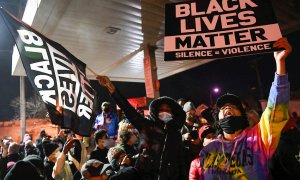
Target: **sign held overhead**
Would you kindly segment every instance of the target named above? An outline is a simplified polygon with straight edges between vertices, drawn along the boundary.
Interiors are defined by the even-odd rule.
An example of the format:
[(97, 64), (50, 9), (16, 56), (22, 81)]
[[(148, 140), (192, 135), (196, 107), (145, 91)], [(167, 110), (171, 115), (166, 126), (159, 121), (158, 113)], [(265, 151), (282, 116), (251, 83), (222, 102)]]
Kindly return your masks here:
[(267, 0), (200, 0), (184, 2), (170, 4), (166, 4), (165, 11), (165, 28), (164, 49), (165, 61), (180, 60), (211, 59), (221, 58), (253, 54), (270, 52), (274, 51), (272, 44), (282, 36), (272, 8), (271, 3)]

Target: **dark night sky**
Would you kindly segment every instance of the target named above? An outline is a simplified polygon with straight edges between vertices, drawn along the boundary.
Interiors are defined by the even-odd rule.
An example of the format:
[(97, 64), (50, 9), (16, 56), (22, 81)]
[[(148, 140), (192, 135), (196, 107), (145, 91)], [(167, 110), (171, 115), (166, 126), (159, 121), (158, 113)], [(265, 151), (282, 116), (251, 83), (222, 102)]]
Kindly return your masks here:
[[(182, 97), (191, 100), (197, 105), (202, 103), (209, 104), (209, 93), (214, 86), (218, 86), (221, 90), (220, 94), (228, 92), (234, 93), (244, 98), (250, 98), (259, 99), (259, 94), (255, 70), (249, 64), (259, 57), (263, 57), (257, 61), (257, 66), (259, 70), (264, 91), (265, 97), (268, 94), (269, 88), (273, 79), (275, 70), (275, 63), (273, 58), (273, 54), (263, 54), (259, 55), (218, 60), (212, 62), (192, 69), (172, 76), (164, 79), (160, 80), (161, 86), (160, 92), (162, 96), (169, 96), (175, 99)], [(12, 118), (13, 114), (13, 110), (9, 105), (13, 98), (19, 96), (19, 77), (15, 77), (11, 76), (11, 55), (13, 42), (10, 36), (8, 36), (7, 29), (3, 25), (1, 17), (0, 20), (0, 68), (0, 91), (1, 95), (0, 104), (0, 120), (8, 120)], [(293, 51), (287, 61), (287, 65), (292, 91), (300, 91), (300, 30), (287, 36), (293, 47)], [(143, 83), (135, 83), (115, 82), (115, 85), (118, 87), (125, 97), (140, 97), (145, 96), (145, 87)], [(106, 100), (112, 101), (108, 94), (108, 92), (95, 81), (91, 83), (101, 96), (99, 102)], [(33, 90), (27, 79), (26, 88), (26, 94), (28, 98), (31, 95)], [(217, 95), (212, 98), (216, 99)], [(17, 12), (20, 14), (23, 12)]]

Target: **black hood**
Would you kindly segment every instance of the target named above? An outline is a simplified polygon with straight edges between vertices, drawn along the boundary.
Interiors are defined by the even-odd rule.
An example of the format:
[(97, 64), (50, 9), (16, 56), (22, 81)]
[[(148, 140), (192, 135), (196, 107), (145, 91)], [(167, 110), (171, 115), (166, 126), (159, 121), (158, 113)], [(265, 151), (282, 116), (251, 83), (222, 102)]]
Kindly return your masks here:
[(180, 105), (173, 99), (169, 97), (165, 96), (161, 97), (160, 97), (152, 101), (149, 107), (150, 113), (150, 118), (155, 121), (160, 121), (158, 117), (159, 107), (162, 104), (168, 104), (170, 107), (172, 111), (173, 116), (173, 120), (168, 123), (172, 124), (176, 126), (176, 128), (180, 129), (183, 125), (185, 121), (186, 117), (186, 113), (185, 113)]

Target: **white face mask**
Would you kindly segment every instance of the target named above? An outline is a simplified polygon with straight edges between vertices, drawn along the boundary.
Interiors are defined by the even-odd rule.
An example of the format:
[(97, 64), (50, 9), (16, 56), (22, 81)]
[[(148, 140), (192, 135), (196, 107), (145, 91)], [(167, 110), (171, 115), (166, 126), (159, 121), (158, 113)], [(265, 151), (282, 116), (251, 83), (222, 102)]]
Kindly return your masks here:
[(166, 123), (167, 123), (171, 120), (173, 119), (172, 116), (173, 115), (167, 112), (160, 112), (159, 115), (159, 119), (165, 122)]

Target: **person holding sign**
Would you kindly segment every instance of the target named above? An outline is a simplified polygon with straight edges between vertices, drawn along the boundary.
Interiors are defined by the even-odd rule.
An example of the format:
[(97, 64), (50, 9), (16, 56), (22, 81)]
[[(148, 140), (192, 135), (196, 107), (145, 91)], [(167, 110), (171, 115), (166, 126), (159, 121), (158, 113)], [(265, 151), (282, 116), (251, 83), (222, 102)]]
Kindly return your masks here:
[(260, 179), (268, 179), (268, 162), (275, 151), (278, 145), (282, 129), (289, 118), (288, 112), (289, 92), (289, 85), (285, 62), (286, 58), (290, 53), (292, 49), (286, 38), (281, 38), (274, 43), (273, 47), (280, 50), (275, 52), (274, 56), (276, 64), (276, 71), (274, 80), (270, 92), (268, 100), (268, 104), (258, 124), (250, 129), (245, 111), (240, 100), (236, 95), (230, 94), (226, 94), (217, 99), (215, 112), (216, 126), (220, 132), (217, 138), (201, 150), (199, 157), (200, 157), (199, 176), (195, 177), (189, 179)]

